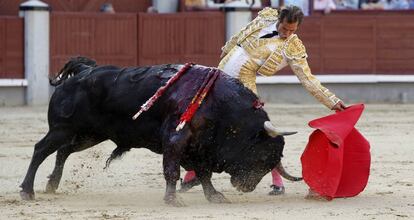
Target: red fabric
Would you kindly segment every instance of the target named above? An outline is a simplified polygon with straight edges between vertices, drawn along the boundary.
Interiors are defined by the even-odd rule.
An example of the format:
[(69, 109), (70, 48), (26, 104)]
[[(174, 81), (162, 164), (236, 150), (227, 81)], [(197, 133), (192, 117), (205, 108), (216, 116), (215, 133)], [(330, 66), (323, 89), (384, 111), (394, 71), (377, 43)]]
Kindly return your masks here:
[(370, 147), (369, 143), (354, 127), (362, 113), (364, 108), (363, 104), (349, 106), (346, 110), (324, 117), (309, 122), (309, 126), (316, 129), (310, 136), (307, 146), (301, 157), (302, 167), (302, 174), (305, 181), (312, 190), (320, 195), (329, 199), (340, 197), (350, 197), (355, 196), (364, 190), (368, 180), (370, 169)]

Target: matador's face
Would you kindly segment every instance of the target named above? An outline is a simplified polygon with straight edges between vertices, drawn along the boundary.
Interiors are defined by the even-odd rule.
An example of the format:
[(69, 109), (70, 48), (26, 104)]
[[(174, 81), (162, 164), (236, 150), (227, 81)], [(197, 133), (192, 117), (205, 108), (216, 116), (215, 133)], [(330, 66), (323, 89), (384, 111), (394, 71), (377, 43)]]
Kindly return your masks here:
[(290, 36), (295, 33), (298, 28), (299, 25), (298, 22), (290, 23), (287, 22), (285, 18), (281, 23), (277, 23), (277, 30), (279, 34), (280, 38), (285, 39), (289, 37)]

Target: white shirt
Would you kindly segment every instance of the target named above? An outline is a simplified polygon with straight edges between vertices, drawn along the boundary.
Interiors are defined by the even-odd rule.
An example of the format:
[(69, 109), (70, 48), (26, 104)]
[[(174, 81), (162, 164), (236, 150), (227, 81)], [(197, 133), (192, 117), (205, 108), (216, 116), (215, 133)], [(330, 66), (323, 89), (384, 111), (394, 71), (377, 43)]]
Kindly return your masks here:
[[(273, 31), (277, 31), (276, 27), (276, 23), (278, 22), (273, 22), (275, 23), (272, 23), (266, 27), (262, 29), (261, 30), (259, 33), (258, 37), (260, 38), (261, 37), (267, 34), (273, 33)], [(278, 37), (277, 35), (273, 37)]]

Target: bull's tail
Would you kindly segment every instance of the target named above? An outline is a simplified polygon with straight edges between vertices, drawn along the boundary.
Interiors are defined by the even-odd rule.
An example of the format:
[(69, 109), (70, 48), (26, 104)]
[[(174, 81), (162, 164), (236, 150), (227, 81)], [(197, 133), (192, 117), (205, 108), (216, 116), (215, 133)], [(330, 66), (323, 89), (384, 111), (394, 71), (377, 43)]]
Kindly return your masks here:
[(282, 162), (279, 162), (276, 167), (276, 169), (282, 177), (291, 181), (300, 181), (304, 179), (301, 177), (296, 177), (292, 176), (288, 173), (287, 173), (282, 164)]
[(117, 147), (111, 154), (109, 158), (107, 159), (106, 164), (104, 168), (104, 169), (108, 168), (110, 164), (112, 161), (112, 160), (116, 159), (120, 157), (126, 152), (130, 150), (132, 148), (125, 148)]
[(54, 78), (50, 78), (49, 81), (50, 85), (55, 86), (59, 85), (60, 84), (67, 79), (83, 71), (83, 70), (97, 66), (95, 61), (86, 57), (82, 57), (80, 56), (78, 57), (74, 57), (69, 60)]

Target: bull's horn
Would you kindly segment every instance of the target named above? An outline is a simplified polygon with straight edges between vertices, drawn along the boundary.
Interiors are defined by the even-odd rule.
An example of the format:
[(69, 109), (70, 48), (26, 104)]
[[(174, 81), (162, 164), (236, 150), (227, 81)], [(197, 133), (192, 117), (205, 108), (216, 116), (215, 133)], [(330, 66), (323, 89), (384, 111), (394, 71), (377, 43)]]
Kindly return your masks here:
[(292, 176), (286, 172), (281, 162), (280, 162), (275, 166), (277, 167), (275, 167), (277, 171), (278, 171), (281, 176), (288, 180), (293, 181), (300, 181), (304, 179), (301, 177), (296, 177)]
[(264, 121), (264, 127), (267, 132), (269, 136), (274, 137), (279, 136), (277, 135), (283, 136), (296, 134), (298, 132), (290, 132), (280, 131), (274, 127), (272, 123), (270, 121), (266, 121), (265, 123)]

